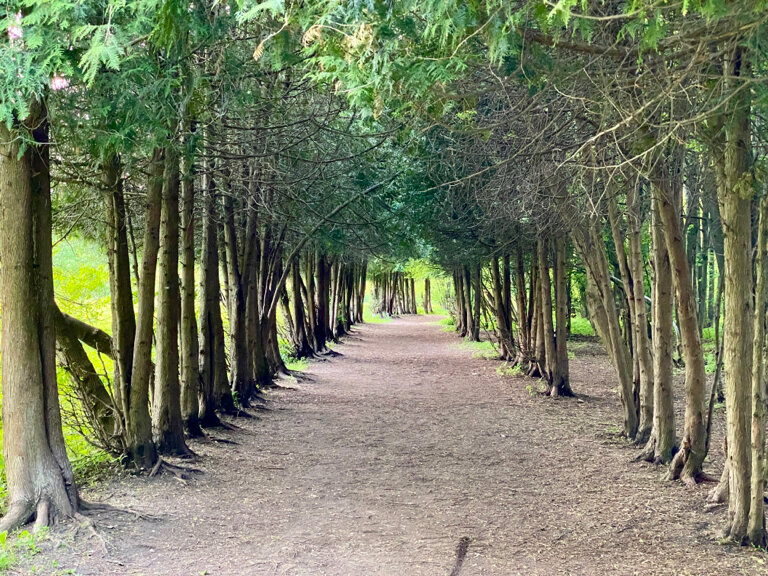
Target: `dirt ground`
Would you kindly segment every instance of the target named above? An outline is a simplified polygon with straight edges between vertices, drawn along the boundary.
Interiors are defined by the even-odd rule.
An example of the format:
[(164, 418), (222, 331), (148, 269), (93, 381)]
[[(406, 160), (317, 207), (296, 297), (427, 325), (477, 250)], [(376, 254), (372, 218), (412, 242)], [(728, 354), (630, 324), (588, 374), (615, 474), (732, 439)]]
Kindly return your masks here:
[[(550, 399), (529, 393), (530, 378), (499, 375), (499, 361), (478, 358), (430, 317), (410, 317), (383, 324), (361, 326), (336, 349), (340, 354), (311, 364), (305, 376), (269, 393), (266, 407), (252, 419), (235, 419), (236, 430), (214, 430), (211, 439), (190, 444), (202, 458), (191, 465), (202, 469), (185, 485), (171, 476), (121, 478), (85, 496), (142, 514), (107, 512), (91, 514), (104, 543), (85, 527), (66, 526), (55, 529), (22, 573), (98, 575), (436, 575), (679, 574), (702, 575), (766, 574), (766, 555), (717, 543), (716, 534), (724, 521), (725, 508), (704, 509), (709, 483), (692, 489), (662, 480), (663, 470), (630, 461), (637, 451), (614, 437), (620, 418), (615, 376), (605, 357), (582, 345), (570, 365), (576, 399)], [(723, 457), (714, 449), (708, 472), (718, 476)]]

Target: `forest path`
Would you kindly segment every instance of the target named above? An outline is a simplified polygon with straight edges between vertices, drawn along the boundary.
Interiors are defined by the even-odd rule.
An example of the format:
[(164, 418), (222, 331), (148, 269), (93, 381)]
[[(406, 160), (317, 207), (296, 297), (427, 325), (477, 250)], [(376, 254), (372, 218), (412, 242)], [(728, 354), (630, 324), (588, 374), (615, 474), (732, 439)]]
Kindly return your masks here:
[(704, 513), (706, 485), (691, 489), (661, 481), (660, 471), (648, 465), (628, 463), (635, 451), (615, 440), (608, 431), (620, 415), (613, 374), (603, 355), (572, 359), (572, 382), (579, 399), (550, 399), (529, 394), (530, 379), (498, 375), (499, 362), (478, 358), (452, 334), (444, 332), (433, 317), (407, 317), (384, 324), (359, 326), (337, 349), (342, 355), (311, 363), (305, 377), (269, 394), (268, 408), (252, 420), (236, 419), (237, 431), (215, 430), (211, 435), (238, 443), (192, 442), (193, 450), (206, 457), (196, 464), (204, 471), (184, 486), (172, 477), (124, 478), (101, 487), (88, 497), (157, 516), (154, 521), (111, 512), (92, 515), (108, 551), (82, 528), (76, 538), (68, 531), (55, 530), (41, 554), (31, 558), (41, 574), (63, 574), (62, 568), (83, 575), (356, 575), (659, 574), (763, 574), (762, 558), (755, 553), (718, 545), (713, 536), (723, 520), (723, 508)]

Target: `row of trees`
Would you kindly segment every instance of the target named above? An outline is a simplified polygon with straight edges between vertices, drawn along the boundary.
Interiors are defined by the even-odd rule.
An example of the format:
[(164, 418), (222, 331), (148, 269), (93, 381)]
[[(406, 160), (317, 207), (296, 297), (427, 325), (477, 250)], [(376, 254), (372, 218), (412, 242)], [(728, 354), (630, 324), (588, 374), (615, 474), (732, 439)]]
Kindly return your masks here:
[[(267, 8), (214, 2), (191, 3), (171, 1), (122, 3), (12, 2), (0, 8), (3, 86), (0, 104), (0, 167), (3, 335), (2, 339), (4, 456), (10, 507), (0, 523), (0, 531), (34, 520), (39, 527), (82, 509), (64, 441), (55, 362), (69, 371), (88, 439), (138, 470), (158, 472), (164, 455), (189, 456), (187, 439), (221, 423), (220, 415), (238, 415), (285, 370), (284, 353), (303, 358), (321, 354), (363, 316), (368, 255), (385, 246), (392, 231), (362, 217), (383, 210), (395, 175), (382, 170), (380, 159), (388, 144), (384, 125), (365, 118), (325, 87), (307, 81), (299, 71), (304, 49), (295, 29), (282, 29)], [(51, 253), (53, 234), (81, 234), (102, 245), (108, 258), (111, 328), (91, 326), (60, 311), (56, 305)], [(263, 42), (255, 51), (251, 39), (261, 37), (274, 48), (265, 56)], [(99, 355), (111, 372), (97, 368)], [(288, 334), (281, 355), (281, 330)], [(358, 241), (362, 233), (372, 245)]]
[[(615, 367), (621, 394), (625, 435), (643, 447), (642, 458), (668, 465), (668, 476), (692, 485), (699, 480), (710, 443), (709, 423), (718, 380), (707, 382), (701, 328), (714, 323), (721, 355), (727, 426), (727, 464), (713, 498), (729, 501), (725, 535), (737, 543), (764, 546), (765, 418), (765, 233), (766, 219), (765, 140), (767, 23), (765, 2), (604, 3), (426, 2), (415, 0), (377, 10), (340, 3), (320, 16), (314, 28), (313, 46), (327, 55), (315, 77), (337, 79), (356, 103), (386, 110), (410, 128), (409, 153), (421, 172), (413, 175), (410, 199), (424, 208), (412, 210), (412, 219), (434, 248), (435, 258), (454, 275), (458, 329), (476, 339), (484, 295), (480, 271), (487, 268), (492, 285), (488, 309), (495, 312), (503, 354), (547, 377), (554, 394), (560, 392), (567, 364), (564, 345), (563, 265), (570, 245), (586, 273), (585, 297), (591, 319)], [(678, 331), (684, 378), (685, 413), (681, 437), (676, 435), (672, 402), (673, 359), (678, 355), (674, 331)], [(509, 272), (521, 251), (523, 267), (511, 282)], [(709, 266), (712, 253), (718, 272)], [(358, 30), (354, 39), (343, 31)]]
[[(425, 253), (453, 277), (458, 332), (479, 339), (481, 326), (496, 326), (503, 356), (546, 380), (551, 395), (570, 395), (566, 342), (573, 266), (584, 267), (584, 301), (617, 373), (625, 434), (641, 446), (643, 458), (668, 466), (669, 477), (692, 484), (699, 480), (710, 443), (709, 422), (718, 380), (707, 382), (701, 329), (714, 324), (725, 386), (728, 462), (714, 498), (728, 498), (727, 536), (740, 544), (764, 545), (765, 440), (766, 193), (765, 146), (767, 7), (764, 0), (617, 4), (598, 2), (327, 2), (308, 5), (277, 2), (153, 2), (72, 4), (28, 1), (3, 7), (0, 191), (2, 196), (4, 452), (12, 505), (0, 528), (76, 510), (76, 491), (63, 446), (53, 360), (56, 335), (79, 333), (54, 306), (50, 257), (51, 229), (76, 229), (104, 240), (109, 256), (113, 326), (109, 340), (116, 365), (111, 387), (96, 394), (94, 422), (111, 416), (126, 459), (145, 469), (157, 463), (157, 452), (186, 453), (184, 437), (248, 400), (284, 367), (278, 348), (277, 313), (282, 306), (297, 355), (316, 352), (360, 315), (366, 282), (371, 279), (389, 314), (414, 310), (416, 286), (399, 273), (367, 274), (366, 260), (380, 253), (398, 260)], [(672, 375), (676, 355), (685, 366), (685, 417), (680, 438), (674, 423)], [(200, 270), (199, 317), (195, 316), (196, 265)], [(80, 351), (59, 342), (73, 366)], [(106, 220), (81, 207), (104, 204)], [(96, 331), (87, 329), (69, 343), (86, 342)], [(92, 378), (79, 378), (94, 390), (105, 385)]]

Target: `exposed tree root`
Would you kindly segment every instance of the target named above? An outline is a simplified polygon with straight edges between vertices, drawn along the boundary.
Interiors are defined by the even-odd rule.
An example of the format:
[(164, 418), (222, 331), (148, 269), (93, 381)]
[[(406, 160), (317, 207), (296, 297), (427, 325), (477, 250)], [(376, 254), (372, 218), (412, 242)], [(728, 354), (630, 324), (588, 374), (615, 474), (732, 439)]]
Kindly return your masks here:
[(685, 485), (691, 487), (695, 486), (701, 473), (701, 463), (694, 458), (695, 454), (691, 449), (688, 439), (686, 437), (678, 451), (674, 456), (670, 464), (666, 479), (671, 480), (679, 480)]
[(32, 518), (35, 506), (30, 502), (17, 502), (11, 504), (5, 516), (0, 521), (0, 532), (9, 531), (28, 523)]
[(158, 460), (148, 475), (150, 478), (155, 476), (164, 471), (172, 475), (175, 479), (179, 480), (182, 484), (186, 485), (190, 474), (197, 473), (202, 473), (202, 470), (194, 468), (182, 467), (171, 463), (159, 457)]
[(729, 496), (729, 475), (728, 464), (726, 463), (723, 469), (719, 483), (708, 493), (707, 501), (711, 504), (723, 504), (728, 502)]
[(107, 541), (100, 533), (96, 528), (95, 523), (89, 518), (80, 513), (75, 513), (74, 518), (79, 522), (81, 526), (87, 527), (92, 535), (101, 543), (102, 549), (105, 555), (109, 554), (107, 546)]
[(116, 507), (109, 504), (99, 502), (95, 503), (91, 502), (81, 501), (80, 508), (81, 512), (101, 512), (122, 514), (131, 515), (137, 520), (158, 521), (161, 517), (154, 515), (145, 513), (129, 508)]

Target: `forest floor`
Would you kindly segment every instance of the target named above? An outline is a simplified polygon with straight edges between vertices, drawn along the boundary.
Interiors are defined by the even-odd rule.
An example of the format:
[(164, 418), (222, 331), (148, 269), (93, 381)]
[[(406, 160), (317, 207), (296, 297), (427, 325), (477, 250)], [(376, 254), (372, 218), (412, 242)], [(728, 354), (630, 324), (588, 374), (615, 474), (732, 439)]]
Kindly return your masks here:
[[(420, 316), (359, 327), (336, 348), (339, 354), (314, 363), (296, 380), (283, 380), (254, 418), (232, 420), (237, 430), (212, 430), (209, 440), (190, 443), (201, 459), (188, 465), (201, 469), (185, 485), (172, 476), (119, 478), (85, 494), (86, 498), (140, 513), (92, 512), (98, 538), (87, 527), (66, 525), (53, 530), (20, 570), (22, 574), (137, 575), (433, 575), (680, 574), (703, 575), (768, 574), (763, 553), (717, 544), (717, 531), (724, 524), (725, 508), (705, 509), (708, 482), (691, 489), (662, 479), (663, 471), (647, 464), (630, 462), (637, 450), (616, 437), (620, 414), (615, 374), (596, 344), (575, 342), (571, 370), (575, 399), (553, 399), (531, 394), (536, 381), (520, 376), (502, 376), (499, 361), (480, 358), (432, 318)], [(717, 477), (723, 458), (714, 448), (708, 471)]]

